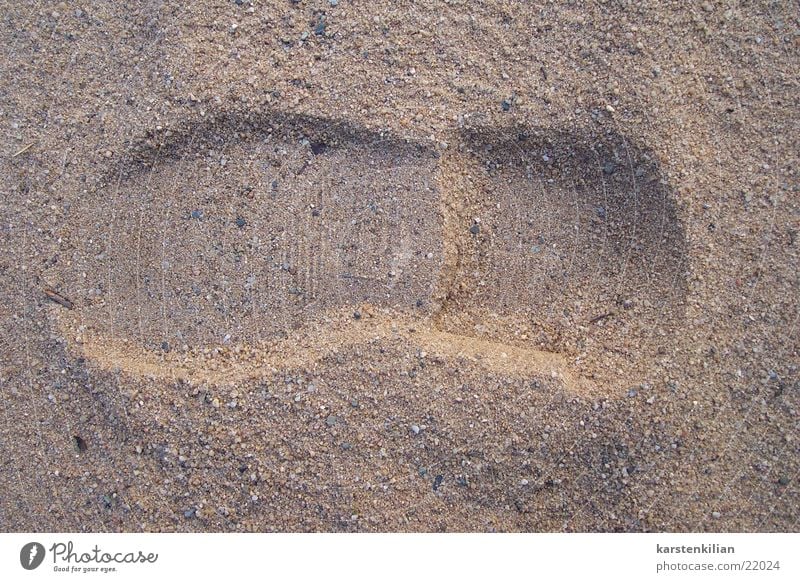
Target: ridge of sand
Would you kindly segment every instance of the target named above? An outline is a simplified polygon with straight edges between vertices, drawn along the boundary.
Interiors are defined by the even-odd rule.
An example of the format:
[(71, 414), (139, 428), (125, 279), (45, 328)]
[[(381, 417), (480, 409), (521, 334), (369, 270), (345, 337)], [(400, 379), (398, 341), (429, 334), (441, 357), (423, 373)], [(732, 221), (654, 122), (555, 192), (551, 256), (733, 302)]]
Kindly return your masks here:
[(369, 342), (400, 339), (408, 343), (410, 349), (425, 357), (450, 359), (454, 361), (465, 360), (486, 370), (516, 377), (545, 377), (560, 380), (568, 391), (583, 393), (597, 389), (590, 381), (577, 377), (570, 371), (567, 359), (559, 354), (439, 330), (426, 321), (413, 320), (405, 316), (387, 311), (380, 313), (370, 310), (372, 314), (358, 320), (347, 320), (344, 313), (335, 314), (274, 342), (201, 347), (178, 353), (166, 353), (145, 349), (126, 340), (88, 333), (73, 344), (83, 356), (105, 369), (118, 369), (132, 375), (165, 380), (179, 379), (197, 383), (236, 384), (284, 370), (313, 366), (325, 358)]

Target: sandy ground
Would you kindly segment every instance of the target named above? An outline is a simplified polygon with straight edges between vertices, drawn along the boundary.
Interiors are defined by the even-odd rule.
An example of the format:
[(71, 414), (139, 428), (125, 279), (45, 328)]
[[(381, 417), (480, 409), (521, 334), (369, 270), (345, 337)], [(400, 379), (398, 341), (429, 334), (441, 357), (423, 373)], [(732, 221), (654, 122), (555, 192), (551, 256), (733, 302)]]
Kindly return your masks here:
[(203, 2), (1, 2), (0, 202), (0, 530), (85, 531), (798, 531), (800, 516), (798, 304), (800, 201), (798, 194), (798, 9), (793, 3), (573, 2), (287, 0)]

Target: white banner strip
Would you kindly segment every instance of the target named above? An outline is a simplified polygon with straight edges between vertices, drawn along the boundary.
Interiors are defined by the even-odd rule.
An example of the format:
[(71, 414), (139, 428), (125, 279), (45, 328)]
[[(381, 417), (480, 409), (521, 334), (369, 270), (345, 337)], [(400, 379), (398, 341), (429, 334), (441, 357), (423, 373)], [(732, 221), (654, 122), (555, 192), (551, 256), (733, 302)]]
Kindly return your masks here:
[(315, 579), (324, 581), (397, 580), (409, 581), (466, 580), (612, 579), (616, 581), (671, 580), (800, 580), (799, 534), (33, 534), (0, 534), (0, 580), (114, 580), (185, 580), (192, 576), (269, 580)]

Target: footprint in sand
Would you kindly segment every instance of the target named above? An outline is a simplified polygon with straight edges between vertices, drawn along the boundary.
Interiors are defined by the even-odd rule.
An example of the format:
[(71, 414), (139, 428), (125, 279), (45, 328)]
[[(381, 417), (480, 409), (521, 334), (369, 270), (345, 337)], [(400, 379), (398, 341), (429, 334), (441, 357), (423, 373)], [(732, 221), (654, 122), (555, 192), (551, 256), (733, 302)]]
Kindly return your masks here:
[(526, 343), (547, 351), (572, 354), (584, 361), (586, 370), (610, 368), (624, 372), (644, 366), (669, 344), (669, 335), (680, 327), (686, 291), (685, 239), (673, 198), (653, 156), (616, 132), (557, 131), (550, 128), (520, 128), (516, 131), (470, 130), (462, 133), (459, 150), (445, 166), (460, 203), (459, 265), (451, 277), (454, 296), (439, 316), (440, 327), (447, 329), (470, 329), (481, 336), (505, 342)]
[[(467, 357), (513, 373), (555, 373), (574, 389), (587, 389), (561, 353), (600, 353), (630, 337), (641, 343), (654, 336), (652, 322), (676, 316), (682, 301), (684, 244), (670, 193), (652, 159), (618, 135), (593, 136), (549, 131), (465, 132), (448, 151), (341, 123), (295, 116), (267, 115), (259, 119), (224, 116), (173, 133), (165, 142), (142, 142), (86, 201), (88, 212), (77, 208), (68, 235), (75, 251), (68, 267), (52, 275), (73, 296), (75, 310), (59, 312), (60, 326), (85, 355), (102, 365), (155, 376), (183, 375), (216, 382), (236, 382), (258, 374), (260, 368), (299, 365), (346, 344), (383, 336), (403, 336), (419, 348), (451, 357)], [(224, 363), (209, 365), (209, 353), (228, 355)]]

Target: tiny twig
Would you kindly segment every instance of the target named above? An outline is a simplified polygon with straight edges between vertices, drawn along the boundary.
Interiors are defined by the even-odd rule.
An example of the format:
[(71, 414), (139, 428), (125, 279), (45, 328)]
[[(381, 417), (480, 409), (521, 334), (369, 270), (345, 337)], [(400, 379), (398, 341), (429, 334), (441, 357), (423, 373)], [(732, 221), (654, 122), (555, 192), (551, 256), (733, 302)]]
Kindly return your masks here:
[(73, 302), (51, 288), (46, 286), (43, 291), (47, 298), (54, 302), (59, 304), (64, 307), (68, 309), (73, 309), (74, 305)]
[(32, 142), (15, 153), (10, 157), (14, 158), (17, 157), (22, 154), (24, 153), (32, 147), (35, 143), (36, 142)]
[(589, 320), (588, 324), (593, 324), (598, 322), (609, 317), (616, 315), (616, 313), (612, 311), (613, 312), (608, 312), (597, 316)]

